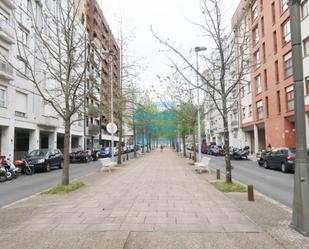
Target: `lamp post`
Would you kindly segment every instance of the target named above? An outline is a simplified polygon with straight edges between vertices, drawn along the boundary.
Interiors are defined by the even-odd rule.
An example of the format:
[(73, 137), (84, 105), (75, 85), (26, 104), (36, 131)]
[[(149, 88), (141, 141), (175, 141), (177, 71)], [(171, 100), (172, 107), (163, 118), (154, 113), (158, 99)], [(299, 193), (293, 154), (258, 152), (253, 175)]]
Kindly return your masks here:
[(195, 47), (196, 58), (197, 82), (197, 95), (198, 115), (198, 135), (198, 157), (197, 161), (200, 162), (201, 160), (201, 124), (200, 105), (200, 101), (199, 90), (200, 92), (199, 77), (200, 79), (199, 72), (198, 54), (200, 51), (204, 51), (208, 49), (205, 47)]
[(309, 171), (307, 155), (305, 119), (304, 98), (303, 75), (302, 46), (300, 16), (300, 0), (289, 0), (290, 12), (291, 33), (292, 51), (293, 70), (294, 84), (294, 90), (295, 120), (296, 142), (296, 158), (295, 163), (294, 186), (293, 211), (291, 226), (292, 227), (304, 235), (309, 236)]

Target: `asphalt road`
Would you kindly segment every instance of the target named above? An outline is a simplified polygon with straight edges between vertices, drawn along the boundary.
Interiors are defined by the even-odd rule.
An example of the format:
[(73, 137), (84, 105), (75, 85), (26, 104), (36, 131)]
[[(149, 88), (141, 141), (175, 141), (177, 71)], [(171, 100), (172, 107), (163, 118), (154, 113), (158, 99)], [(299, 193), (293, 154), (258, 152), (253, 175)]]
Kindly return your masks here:
[[(42, 191), (54, 186), (59, 183), (60, 183), (61, 179), (62, 170), (54, 169), (49, 172), (36, 173), (30, 176), (21, 175), (16, 179), (11, 180), (0, 184), (0, 207), (2, 207), (10, 204), (21, 199), (25, 198)], [(72, 181), (77, 178), (99, 170), (101, 166), (99, 161), (82, 164), (71, 164), (70, 171), (70, 177)]]
[[(294, 178), (294, 174), (290, 173), (283, 173), (278, 170), (265, 169), (262, 167), (260, 167), (256, 161), (244, 160), (232, 160), (232, 164), (233, 168), (232, 173), (232, 177), (237, 180), (245, 184), (252, 184), (256, 190), (265, 195), (289, 207), (292, 207), (293, 197)], [(216, 157), (210, 156), (212, 159), (210, 163), (211, 168), (220, 169), (224, 174), (225, 170), (225, 162), (223, 157)]]

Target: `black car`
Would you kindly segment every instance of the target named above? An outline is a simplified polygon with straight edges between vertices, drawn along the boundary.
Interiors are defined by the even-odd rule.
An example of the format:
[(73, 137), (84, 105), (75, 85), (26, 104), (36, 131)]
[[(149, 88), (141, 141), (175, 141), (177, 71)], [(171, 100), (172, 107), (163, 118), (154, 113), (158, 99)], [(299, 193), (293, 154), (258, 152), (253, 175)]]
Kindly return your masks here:
[(73, 148), (70, 154), (70, 162), (77, 162), (86, 163), (92, 160), (91, 154), (87, 151), (85, 151), (80, 148)]
[(219, 147), (216, 145), (210, 145), (209, 149), (208, 150), (208, 155), (210, 155), (217, 156), (219, 152)]
[(48, 172), (52, 169), (50, 168), (56, 167), (60, 169), (63, 167), (63, 155), (59, 149), (38, 149), (31, 152), (27, 155), (25, 159), (27, 163), (34, 166), (35, 171), (43, 170), (47, 172)]
[(269, 152), (265, 152), (262, 156), (263, 164), (264, 168), (268, 168), (279, 169), (283, 172), (294, 171), (296, 150), (293, 148), (276, 148)]

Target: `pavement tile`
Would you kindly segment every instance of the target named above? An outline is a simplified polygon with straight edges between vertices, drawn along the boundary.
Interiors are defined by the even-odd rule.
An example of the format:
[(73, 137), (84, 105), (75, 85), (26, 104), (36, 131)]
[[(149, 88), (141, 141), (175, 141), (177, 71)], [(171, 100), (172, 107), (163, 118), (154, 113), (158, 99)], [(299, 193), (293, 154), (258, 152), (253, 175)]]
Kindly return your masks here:
[(120, 230), (126, 231), (145, 232), (153, 232), (154, 230), (154, 224), (133, 224), (123, 223), (120, 228)]
[(54, 229), (54, 231), (85, 231), (88, 225), (86, 224), (61, 224), (57, 225)]
[(90, 231), (119, 231), (121, 226), (121, 224), (90, 224), (89, 226), (85, 228), (85, 230)]

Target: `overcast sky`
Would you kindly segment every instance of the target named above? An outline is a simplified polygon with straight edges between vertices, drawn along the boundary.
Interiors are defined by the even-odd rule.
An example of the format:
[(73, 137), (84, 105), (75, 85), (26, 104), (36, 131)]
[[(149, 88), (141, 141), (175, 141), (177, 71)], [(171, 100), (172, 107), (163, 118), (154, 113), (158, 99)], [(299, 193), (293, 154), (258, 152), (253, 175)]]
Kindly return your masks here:
[[(168, 74), (167, 59), (165, 53), (159, 52), (163, 48), (153, 36), (150, 30), (150, 25), (162, 37), (168, 38), (179, 46), (185, 53), (196, 46), (207, 46), (207, 41), (201, 35), (200, 30), (189, 21), (194, 21), (198, 22), (202, 17), (202, 12), (200, 0), (158, 0), (154, 1), (146, 0), (98, 0), (101, 5), (104, 14), (116, 37), (119, 32), (119, 20), (122, 20), (124, 33), (129, 33), (132, 29), (136, 37), (130, 44), (130, 52), (134, 54), (137, 58), (143, 59), (142, 62), (146, 64), (147, 70), (144, 71), (141, 78), (142, 84), (147, 86), (156, 85), (157, 81), (157, 75)], [(223, 0), (224, 8), (224, 18), (229, 22), (240, 0)]]

